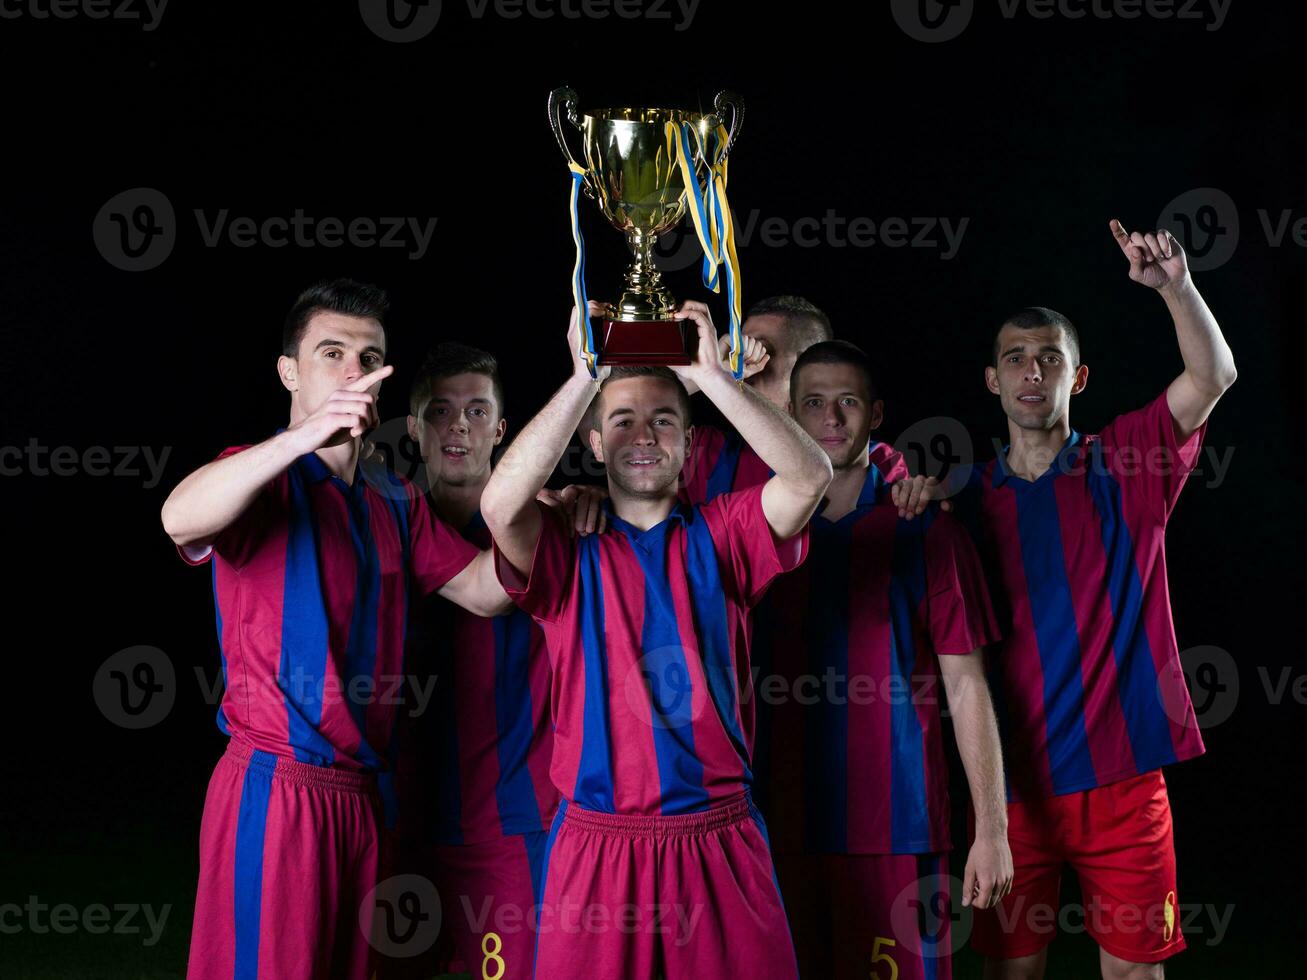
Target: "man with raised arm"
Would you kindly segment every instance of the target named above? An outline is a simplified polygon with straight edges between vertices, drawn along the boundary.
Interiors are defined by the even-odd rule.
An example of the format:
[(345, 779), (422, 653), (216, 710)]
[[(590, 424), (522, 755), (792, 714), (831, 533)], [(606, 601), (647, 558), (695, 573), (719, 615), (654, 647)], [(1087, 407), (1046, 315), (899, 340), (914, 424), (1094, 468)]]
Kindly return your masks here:
[(512, 607), (495, 577), (489, 552), (480, 552), (440, 521), (410, 484), (380, 467), (359, 461), (360, 439), (376, 422), (376, 388), (394, 369), (384, 363), (386, 294), (376, 287), (340, 280), (318, 284), (301, 294), (287, 316), (277, 374), (290, 395), (289, 426), (257, 445), (232, 447), (182, 481), (163, 505), (162, 525), (190, 564), (211, 562), (225, 689), (216, 722), (230, 742), (209, 783), (201, 832), (200, 873), (187, 977), (367, 978), (373, 964), (368, 936), (359, 925), (373, 918), (362, 906), (382, 872), (383, 799), (389, 795), (410, 580), (420, 594), (436, 592), (482, 616)]
[[(751, 701), (748, 696), (750, 611), (775, 576), (800, 564), (806, 548), (806, 525), (831, 480), (830, 460), (792, 420), (723, 370), (707, 306), (687, 301), (677, 315), (694, 321), (699, 339), (694, 363), (684, 367), (601, 370), (597, 385), (578, 354), (576, 312), (571, 323), (572, 376), (507, 451), (482, 494), (482, 511), (494, 538), (499, 572), (509, 592), (544, 628), (553, 670), (552, 697), (555, 737), (552, 776), (563, 798), (548, 839), (537, 931), (537, 976), (628, 980), (744, 977), (792, 980), (798, 972), (761, 817), (749, 798)], [(677, 500), (678, 480), (692, 436), (683, 378), (695, 382), (776, 474), (764, 484), (695, 507)], [(536, 498), (592, 400), (598, 399), (590, 446), (608, 470), (608, 532), (574, 537)]]
[(1171, 811), (1161, 767), (1198, 756), (1205, 751), (1181, 668), (1169, 601), (1164, 542), (1165, 527), (1199, 453), (1208, 415), (1235, 378), (1235, 362), (1218, 324), (1193, 283), (1182, 247), (1168, 232), (1130, 234), (1114, 219), (1110, 230), (1128, 262), (1130, 279), (1156, 290), (1172, 316), (1184, 368), (1148, 406), (1117, 416), (1096, 435), (1083, 436), (1070, 427), (1069, 403), (1089, 382), (1076, 330), (1065, 316), (1042, 307), (1024, 309), (1001, 323), (985, 380), (1006, 414), (1010, 445), (975, 475), (962, 510), (972, 510), (1010, 616), (994, 663), (1009, 782), (1009, 835), (1015, 867), (1015, 888), (995, 910), (978, 912), (971, 941), (988, 959), (986, 977), (1039, 980), (1044, 974), (1063, 868), (1069, 863), (1080, 879), (1086, 927), (1100, 947), (1101, 973), (1108, 980), (1161, 978), (1163, 961), (1185, 947), (1179, 919)]

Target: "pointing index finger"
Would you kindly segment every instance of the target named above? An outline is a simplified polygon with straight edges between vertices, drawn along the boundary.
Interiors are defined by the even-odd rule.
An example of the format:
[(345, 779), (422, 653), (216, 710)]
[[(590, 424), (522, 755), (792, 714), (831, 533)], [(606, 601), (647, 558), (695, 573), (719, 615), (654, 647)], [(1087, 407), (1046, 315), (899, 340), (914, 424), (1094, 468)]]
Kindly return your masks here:
[(1119, 220), (1114, 218), (1110, 223), (1110, 228), (1114, 237), (1124, 252), (1129, 256), (1131, 245), (1131, 237)]
[(364, 375), (347, 385), (344, 390), (360, 392), (366, 391), (373, 386), (391, 375), (394, 370), (394, 366), (388, 364)]

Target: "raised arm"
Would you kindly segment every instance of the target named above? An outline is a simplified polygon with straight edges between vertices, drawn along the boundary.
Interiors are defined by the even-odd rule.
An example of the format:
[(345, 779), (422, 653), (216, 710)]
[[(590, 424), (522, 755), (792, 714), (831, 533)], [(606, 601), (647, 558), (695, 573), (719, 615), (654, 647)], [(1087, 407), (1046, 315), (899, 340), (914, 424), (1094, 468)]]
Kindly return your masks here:
[(738, 384), (724, 368), (719, 358), (716, 332), (707, 305), (696, 301), (685, 301), (677, 312), (677, 318), (694, 320), (698, 330), (699, 344), (696, 359), (691, 365), (672, 367), (680, 377), (694, 381), (775, 475), (764, 487), (762, 494), (763, 510), (773, 534), (781, 541), (794, 536), (807, 524), (832, 480), (833, 471), (828, 456), (790, 417), (776, 408), (751, 388)]
[(189, 475), (172, 491), (163, 505), (161, 516), (165, 532), (178, 545), (190, 551), (203, 551), (252, 504), (262, 489), (301, 456), (325, 446), (337, 445), (359, 436), (377, 423), (375, 387), (393, 372), (393, 366), (388, 365), (364, 375), (329, 396), (313, 414), (283, 432), (244, 451), (206, 464)]
[[(535, 501), (562, 455), (598, 389), (579, 353), (579, 329), (576, 312), (573, 308), (568, 337), (572, 353), (573, 373), (546, 405), (517, 436), (494, 469), (481, 497), (481, 513), (503, 556), (521, 573), (527, 574), (540, 532), (540, 513)], [(599, 312), (602, 304), (591, 302), (592, 315)], [(600, 378), (607, 374), (607, 368), (600, 368)]]
[(1169, 232), (1163, 229), (1154, 234), (1128, 233), (1117, 219), (1113, 219), (1110, 226), (1114, 237), (1130, 263), (1130, 278), (1158, 291), (1164, 300), (1174, 322), (1184, 370), (1167, 389), (1168, 405), (1173, 419), (1177, 441), (1182, 443), (1205, 422), (1220, 397), (1235, 381), (1237, 374), (1232, 353), (1216, 320), (1192, 281), (1184, 249)]
[(938, 657), (959, 752), (967, 778), (975, 814), (975, 837), (964, 871), (963, 904), (986, 908), (996, 904), (1012, 888), (1013, 864), (1007, 837), (1007, 813), (1000, 741), (991, 697), (983, 667), (983, 651), (977, 650), (967, 654)]

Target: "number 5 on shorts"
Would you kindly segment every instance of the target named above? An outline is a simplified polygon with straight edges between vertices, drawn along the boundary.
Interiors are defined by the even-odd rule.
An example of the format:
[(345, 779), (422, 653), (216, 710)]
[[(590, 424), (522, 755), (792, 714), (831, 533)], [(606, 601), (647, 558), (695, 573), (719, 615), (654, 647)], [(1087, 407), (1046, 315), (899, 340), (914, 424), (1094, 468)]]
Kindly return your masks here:
[[(892, 947), (896, 945), (895, 940), (879, 936), (874, 939), (872, 954), (872, 970), (870, 975), (873, 980), (898, 980), (899, 970), (896, 962), (888, 951), (881, 951), (881, 946)], [(888, 975), (881, 975), (877, 965), (881, 963), (887, 963), (889, 970)]]

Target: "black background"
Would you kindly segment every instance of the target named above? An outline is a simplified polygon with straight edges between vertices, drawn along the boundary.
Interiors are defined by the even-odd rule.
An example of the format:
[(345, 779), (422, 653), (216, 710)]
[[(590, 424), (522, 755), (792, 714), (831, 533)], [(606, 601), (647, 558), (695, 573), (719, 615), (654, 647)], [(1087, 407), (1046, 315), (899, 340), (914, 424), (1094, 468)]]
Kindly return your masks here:
[[(961, 37), (932, 45), (908, 37), (885, 4), (700, 4), (687, 30), (668, 20), (473, 17), (465, 3), (446, 1), (434, 31), (411, 44), (384, 41), (367, 27), (355, 3), (203, 4), (173, 0), (154, 31), (125, 20), (0, 18), (5, 188), (0, 195), (0, 333), (4, 346), (3, 446), (169, 448), (164, 478), (5, 474), (6, 523), (0, 901), (174, 904), (162, 942), (148, 949), (135, 937), (0, 933), (0, 975), (173, 976), (184, 970), (204, 786), (223, 744), (193, 671), (218, 669), (208, 572), (182, 566), (158, 523), (159, 506), (180, 477), (227, 445), (261, 440), (285, 420), (288, 400), (274, 373), (282, 315), (309, 281), (342, 273), (392, 290), (389, 354), (398, 374), (383, 387), (383, 418), (403, 415), (405, 387), (427, 346), (448, 337), (484, 345), (501, 357), (513, 432), (564, 378), (572, 248), (567, 218), (568, 175), (545, 120), (546, 93), (565, 82), (589, 105), (708, 106), (720, 86), (739, 91), (749, 107), (731, 168), (730, 197), (741, 227), (750, 218), (969, 219), (957, 256), (945, 261), (939, 248), (765, 245), (756, 234), (740, 251), (745, 303), (780, 292), (805, 294), (829, 312), (839, 333), (872, 351), (888, 390), (887, 437), (930, 415), (962, 419), (984, 460), (1004, 418), (982, 385), (991, 327), (1008, 310), (1033, 303), (1056, 307), (1078, 323), (1091, 384), (1074, 403), (1074, 425), (1088, 432), (1157, 395), (1182, 367), (1162, 300), (1130, 280), (1106, 222), (1152, 228), (1170, 201), (1195, 188), (1219, 188), (1235, 203), (1242, 233), (1230, 261), (1194, 276), (1234, 348), (1240, 378), (1213, 414), (1206, 445), (1233, 460), (1225, 479), (1192, 478), (1169, 527), (1171, 593), (1181, 650), (1212, 645), (1230, 653), (1242, 688), (1231, 718), (1206, 730), (1207, 756), (1169, 770), (1183, 902), (1234, 907), (1229, 934), (1216, 946), (1195, 935), (1172, 976), (1273, 975), (1296, 940), (1299, 752), (1305, 706), (1268, 697), (1262, 678), (1299, 671), (1301, 444), (1290, 398), (1302, 351), (1304, 249), (1267, 242), (1258, 210), (1307, 218), (1300, 86), (1302, 17), (1285, 6), (1234, 0), (1219, 31), (1191, 19), (1003, 16), (999, 0), (981, 0)], [(212, 215), (437, 218), (430, 252), (414, 260), (405, 248), (206, 246), (193, 213)], [(175, 704), (163, 722), (142, 732), (112, 725), (92, 700), (92, 677), (110, 654), (142, 643), (163, 649), (178, 671)], [(160, 190), (176, 210), (176, 246), (155, 269), (117, 270), (92, 241), (95, 216), (113, 196), (140, 186)], [(620, 237), (583, 201), (591, 296), (611, 295), (625, 260)], [(1092, 969), (1092, 947), (1083, 935), (1055, 945), (1053, 977)], [(679, 297), (702, 296), (695, 263), (668, 273)]]

